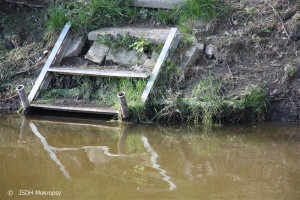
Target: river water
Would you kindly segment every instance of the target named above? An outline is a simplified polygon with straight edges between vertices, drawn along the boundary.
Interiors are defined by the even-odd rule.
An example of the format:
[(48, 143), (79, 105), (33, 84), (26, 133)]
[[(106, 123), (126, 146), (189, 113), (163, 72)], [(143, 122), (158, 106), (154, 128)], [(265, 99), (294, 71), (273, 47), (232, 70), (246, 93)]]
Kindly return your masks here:
[(27, 118), (12, 114), (0, 114), (0, 199), (150, 199), (257, 199), (300, 199), (300, 123), (272, 123), (244, 125), (239, 126), (233, 125), (222, 126), (209, 129), (179, 125), (120, 125), (116, 123), (101, 121), (70, 120), (45, 117)]

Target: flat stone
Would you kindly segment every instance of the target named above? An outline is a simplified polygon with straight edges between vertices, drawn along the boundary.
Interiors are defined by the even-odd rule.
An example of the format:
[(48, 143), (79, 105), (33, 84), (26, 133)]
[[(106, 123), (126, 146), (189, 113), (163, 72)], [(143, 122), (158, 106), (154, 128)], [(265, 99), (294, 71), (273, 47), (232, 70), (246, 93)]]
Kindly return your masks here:
[(104, 45), (100, 44), (96, 42), (95, 41), (89, 50), (85, 57), (85, 59), (89, 60), (93, 62), (101, 64), (104, 60), (108, 53), (110, 48)]
[(139, 7), (156, 8), (169, 9), (173, 9), (176, 4), (183, 3), (187, 1), (185, 0), (133, 0), (133, 2), (134, 6)]
[(72, 40), (71, 41), (68, 48), (65, 53), (64, 55), (64, 59), (66, 57), (75, 57), (80, 55), (81, 51), (84, 46), (85, 40), (84, 41), (84, 36), (83, 36), (76, 38)]
[(106, 60), (111, 61), (115, 63), (119, 64), (123, 66), (130, 66), (139, 64), (144, 63), (147, 58), (147, 55), (143, 53), (138, 52), (134, 50), (132, 50), (128, 51), (128, 50), (124, 48), (121, 48), (117, 50), (110, 50), (106, 58)]
[(120, 28), (115, 27), (111, 28), (104, 28), (90, 32), (88, 35), (88, 40), (94, 41), (99, 39), (99, 35), (105, 35), (110, 34), (116, 37), (118, 34), (123, 35), (128, 34), (139, 38), (144, 35), (147, 38), (154, 42), (159, 43), (164, 43), (166, 40), (171, 30), (170, 28), (164, 29), (149, 28), (131, 27), (122, 27)]

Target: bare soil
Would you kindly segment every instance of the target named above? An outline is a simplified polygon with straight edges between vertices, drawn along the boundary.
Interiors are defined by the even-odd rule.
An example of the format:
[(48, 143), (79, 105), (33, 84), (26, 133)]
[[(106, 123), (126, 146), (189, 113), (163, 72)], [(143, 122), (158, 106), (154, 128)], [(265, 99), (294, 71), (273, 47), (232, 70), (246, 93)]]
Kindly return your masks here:
[(186, 81), (182, 83), (181, 88), (184, 96), (188, 96), (195, 85), (204, 77), (211, 76), (224, 82), (224, 95), (230, 97), (239, 98), (247, 88), (258, 85), (266, 85), (269, 96), (269, 103), (267, 117), (270, 120), (292, 121), (299, 120), (300, 114), (300, 8), (299, 1), (293, 1), (277, 0), (271, 1), (259, 0), (251, 1), (232, 1), (231, 6), (235, 8), (233, 13), (226, 18), (214, 20), (208, 24), (196, 27), (196, 37), (198, 41), (207, 45), (214, 44), (217, 48), (213, 59), (209, 59), (204, 55), (200, 58), (194, 66), (186, 70)]

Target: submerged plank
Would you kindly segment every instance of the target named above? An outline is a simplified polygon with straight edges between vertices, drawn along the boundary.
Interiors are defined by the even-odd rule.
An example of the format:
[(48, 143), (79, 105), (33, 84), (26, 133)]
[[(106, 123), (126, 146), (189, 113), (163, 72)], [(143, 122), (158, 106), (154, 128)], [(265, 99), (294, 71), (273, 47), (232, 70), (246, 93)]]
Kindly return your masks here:
[(33, 108), (37, 108), (41, 109), (58, 111), (67, 112), (77, 112), (84, 113), (97, 114), (112, 115), (114, 116), (119, 114), (119, 111), (113, 109), (102, 107), (95, 107), (73, 106), (61, 106), (46, 104), (31, 104), (30, 106)]
[(104, 28), (90, 32), (88, 35), (88, 39), (93, 41), (98, 40), (99, 35), (103, 35), (110, 34), (114, 36), (115, 36), (119, 35), (117, 34), (124, 35), (127, 33), (133, 36), (139, 37), (144, 36), (149, 39), (155, 42), (160, 43), (164, 43), (166, 40), (171, 29), (167, 28), (167, 29), (150, 28), (130, 27), (119, 27), (121, 28), (115, 27), (111, 27), (113, 28)]
[(149, 75), (146, 73), (145, 73), (130, 71), (120, 70), (122, 71), (116, 70), (110, 70), (90, 69), (85, 69), (71, 68), (67, 68), (53, 67), (49, 69), (48, 72), (53, 72), (61, 74), (80, 75), (96, 76), (109, 77), (117, 77), (124, 78), (122, 77), (129, 78), (147, 78)]
[(47, 74), (47, 71), (55, 60), (57, 55), (61, 48), (69, 32), (71, 26), (68, 22), (64, 27), (54, 47), (51, 52), (51, 53), (46, 62), (43, 68), (34, 85), (28, 97), (29, 101), (33, 101), (36, 96)]
[(158, 59), (152, 72), (149, 80), (142, 94), (142, 96), (141, 98), (143, 103), (145, 103), (146, 102), (154, 84), (157, 77), (165, 60), (168, 56), (175, 38), (177, 33), (177, 28), (172, 28), (172, 29), (169, 34), (167, 41), (166, 41)]
[(133, 4), (137, 7), (155, 8), (169, 9), (173, 9), (175, 5), (186, 2), (186, 0), (133, 0)]

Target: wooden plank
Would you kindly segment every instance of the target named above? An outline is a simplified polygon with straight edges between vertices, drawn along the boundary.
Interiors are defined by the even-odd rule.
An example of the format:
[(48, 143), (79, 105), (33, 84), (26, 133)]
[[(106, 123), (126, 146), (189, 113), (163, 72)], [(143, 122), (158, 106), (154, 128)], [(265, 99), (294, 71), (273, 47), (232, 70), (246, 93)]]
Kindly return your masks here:
[(119, 111), (112, 109), (108, 108), (94, 107), (89, 107), (75, 106), (77, 107), (69, 106), (59, 106), (47, 104), (30, 104), (31, 108), (36, 108), (50, 110), (68, 112), (75, 112), (86, 113), (97, 114), (112, 115), (114, 116), (119, 114)]
[(147, 100), (153, 86), (158, 75), (163, 64), (165, 60), (168, 56), (170, 50), (172, 46), (174, 39), (176, 36), (177, 32), (177, 28), (172, 28), (162, 50), (153, 70), (149, 80), (144, 90), (141, 98), (143, 103), (145, 103)]
[(183, 3), (187, 1), (185, 0), (133, 0), (133, 5), (137, 7), (157, 8), (168, 9), (173, 9), (176, 4)]
[(131, 71), (119, 70), (108, 70), (92, 69), (88, 69), (68, 68), (52, 67), (47, 71), (49, 72), (53, 72), (61, 74), (81, 75), (96, 76), (106, 77), (110, 77), (131, 78), (129, 77), (136, 78), (145, 78), (149, 77), (149, 74), (145, 73)]
[(42, 70), (33, 87), (28, 97), (29, 101), (33, 101), (36, 96), (47, 74), (47, 70), (49, 69), (52, 64), (66, 37), (69, 32), (71, 26), (68, 22), (64, 27), (54, 47), (51, 52), (51, 53), (46, 62)]

